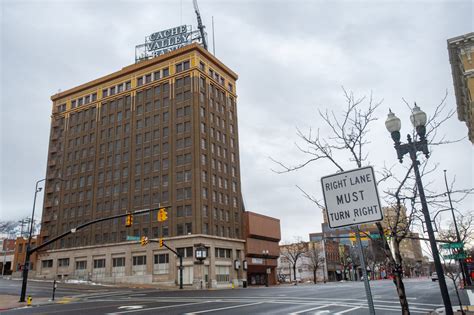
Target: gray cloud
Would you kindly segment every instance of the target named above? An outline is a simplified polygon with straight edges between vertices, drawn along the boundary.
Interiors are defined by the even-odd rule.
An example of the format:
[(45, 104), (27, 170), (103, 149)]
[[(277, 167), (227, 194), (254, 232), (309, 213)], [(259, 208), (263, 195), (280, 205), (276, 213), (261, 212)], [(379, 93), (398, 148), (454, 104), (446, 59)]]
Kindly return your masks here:
[[(321, 213), (315, 206), (303, 198), (294, 185), (299, 185), (320, 197), (319, 178), (336, 171), (330, 164), (323, 162), (293, 174), (277, 175), (269, 169), (276, 167), (268, 160), (270, 156), (289, 162), (299, 161), (303, 158), (294, 147), (295, 127), (321, 129), (322, 134), (327, 134), (316, 110), (334, 109), (339, 111), (343, 105), (342, 85), (360, 95), (374, 93), (375, 99), (385, 99), (371, 133), (370, 158), (376, 166), (397, 164), (390, 138), (383, 125), (389, 106), (402, 118), (404, 133), (408, 132), (409, 112), (401, 100), (416, 101), (429, 114), (447, 89), (449, 108), (456, 107), (445, 39), (472, 31), (472, 3), (468, 1), (448, 2), (336, 1), (199, 1), (200, 7), (209, 35), (211, 35), (211, 15), (215, 18), (216, 56), (239, 74), (239, 124), (243, 191), (247, 209), (281, 218), (283, 239), (290, 239), (295, 235), (307, 237), (308, 233), (320, 229)], [(196, 25), (191, 1), (2, 1), (1, 6), (1, 157), (0, 210), (2, 218), (14, 219), (29, 215), (31, 208), (34, 182), (45, 175), (51, 104), (49, 97), (60, 89), (64, 90), (117, 70), (133, 62), (135, 45), (141, 42), (146, 34), (183, 23)], [(442, 169), (448, 169), (450, 177), (456, 175), (458, 187), (473, 187), (473, 149), (468, 140), (448, 146), (432, 148), (432, 161), (440, 164), (439, 172), (433, 175), (433, 189), (442, 190)], [(467, 126), (454, 118), (441, 131), (453, 139), (467, 135)], [(473, 198), (464, 201), (461, 211), (472, 211)]]

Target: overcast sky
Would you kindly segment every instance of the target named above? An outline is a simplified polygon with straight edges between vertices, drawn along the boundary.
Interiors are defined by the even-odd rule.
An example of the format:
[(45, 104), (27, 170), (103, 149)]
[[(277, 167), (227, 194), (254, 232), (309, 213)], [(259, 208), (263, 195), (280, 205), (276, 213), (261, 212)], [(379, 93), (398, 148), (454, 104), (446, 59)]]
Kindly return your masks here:
[[(321, 198), (320, 177), (337, 171), (329, 162), (319, 162), (293, 174), (277, 175), (270, 170), (276, 166), (269, 160), (270, 156), (289, 163), (302, 161), (304, 157), (295, 149), (296, 129), (320, 128), (325, 136), (327, 131), (317, 114), (318, 110), (328, 109), (340, 112), (344, 105), (342, 86), (360, 96), (372, 94), (376, 100), (383, 100), (370, 133), (369, 159), (376, 169), (385, 164), (389, 166), (398, 164), (390, 135), (385, 131), (384, 123), (389, 106), (402, 120), (402, 134), (410, 132), (409, 111), (402, 98), (411, 103), (415, 101), (429, 115), (448, 90), (447, 106), (452, 110), (456, 107), (446, 39), (473, 31), (473, 1), (225, 1), (199, 0), (199, 6), (207, 32), (211, 35), (211, 16), (215, 20), (216, 57), (240, 75), (237, 85), (242, 185), (246, 209), (279, 218), (281, 222), (282, 240), (291, 240), (295, 235), (307, 239), (310, 232), (320, 231), (322, 215), (315, 205), (303, 198), (296, 185)], [(158, 1), (20, 1), (0, 0), (1, 6), (1, 110), (0, 115), (1, 149), (0, 218), (18, 220), (31, 214), (35, 180), (45, 177), (51, 108), (50, 95), (108, 74), (134, 62), (134, 46), (143, 42), (145, 36), (157, 31), (184, 24), (197, 25), (191, 0)], [(439, 163), (438, 171), (426, 180), (434, 190), (443, 191), (443, 169), (447, 169), (449, 178), (456, 176), (456, 187), (473, 188), (473, 147), (468, 139), (454, 144), (432, 148), (432, 163)], [(439, 131), (453, 139), (467, 136), (467, 126), (455, 116)], [(473, 212), (473, 198), (464, 201), (458, 208), (462, 212)], [(42, 192), (38, 201), (38, 219), (41, 211)], [(343, 161), (346, 169), (355, 167), (347, 161)]]

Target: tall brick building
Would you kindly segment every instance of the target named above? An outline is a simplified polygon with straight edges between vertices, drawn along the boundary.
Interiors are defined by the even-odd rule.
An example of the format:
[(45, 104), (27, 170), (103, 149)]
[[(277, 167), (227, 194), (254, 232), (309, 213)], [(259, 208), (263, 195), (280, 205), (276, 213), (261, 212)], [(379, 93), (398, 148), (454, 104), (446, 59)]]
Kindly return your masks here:
[[(40, 256), (39, 275), (54, 277), (101, 277), (103, 281), (158, 282), (173, 284), (176, 280), (176, 259), (172, 253), (154, 246), (141, 247), (135, 242), (126, 242), (127, 236), (163, 237), (169, 246), (179, 249), (185, 256), (185, 283), (212, 286), (225, 285), (246, 278), (245, 271), (235, 267), (234, 260), (244, 260), (243, 211), (241, 192), (236, 95), (237, 74), (230, 69), (198, 44), (191, 44), (160, 56), (125, 67), (118, 71), (52, 96), (53, 107), (41, 236), (44, 240), (64, 232), (82, 223), (99, 218), (141, 209), (156, 209), (160, 206), (170, 206), (167, 222), (156, 222), (157, 210), (142, 216), (134, 216), (133, 227), (126, 228), (123, 220), (116, 219), (93, 225), (57, 242)], [(201, 265), (194, 265), (194, 247), (197, 243), (208, 247), (208, 259)]]

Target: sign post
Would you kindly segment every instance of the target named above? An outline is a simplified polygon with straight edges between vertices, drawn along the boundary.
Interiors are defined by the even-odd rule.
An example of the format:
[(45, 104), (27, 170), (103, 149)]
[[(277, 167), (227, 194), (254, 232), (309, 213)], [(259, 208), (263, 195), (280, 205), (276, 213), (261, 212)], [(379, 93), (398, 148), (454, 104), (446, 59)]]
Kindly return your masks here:
[(375, 314), (375, 311), (362, 248), (362, 243), (360, 235), (359, 224), (380, 221), (383, 217), (374, 172), (372, 167), (364, 167), (323, 177), (321, 181), (326, 209), (329, 227), (333, 229), (348, 226), (354, 226), (356, 240), (361, 264), (368, 304), (370, 314)]

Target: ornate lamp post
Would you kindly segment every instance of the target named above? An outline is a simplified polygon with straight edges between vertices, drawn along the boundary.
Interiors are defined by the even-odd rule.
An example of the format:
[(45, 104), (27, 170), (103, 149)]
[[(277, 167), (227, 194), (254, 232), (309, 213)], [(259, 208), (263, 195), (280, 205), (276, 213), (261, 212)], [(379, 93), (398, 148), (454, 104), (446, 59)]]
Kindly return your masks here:
[(411, 138), (410, 134), (407, 135), (407, 143), (402, 144), (400, 141), (401, 120), (390, 110), (387, 118), (385, 124), (392, 137), (399, 161), (402, 164), (403, 156), (408, 153), (412, 162), (413, 168), (415, 173), (416, 183), (418, 189), (427, 231), (429, 238), (435, 266), (439, 281), (438, 280), (447, 315), (452, 315), (453, 311), (446, 283), (442, 266), (440, 259), (429, 212), (418, 165), (420, 164), (417, 158), (417, 152), (420, 151), (428, 158), (429, 154), (428, 147), (428, 143), (426, 139), (426, 127), (427, 115), (415, 104), (410, 119), (416, 130), (419, 140)]

